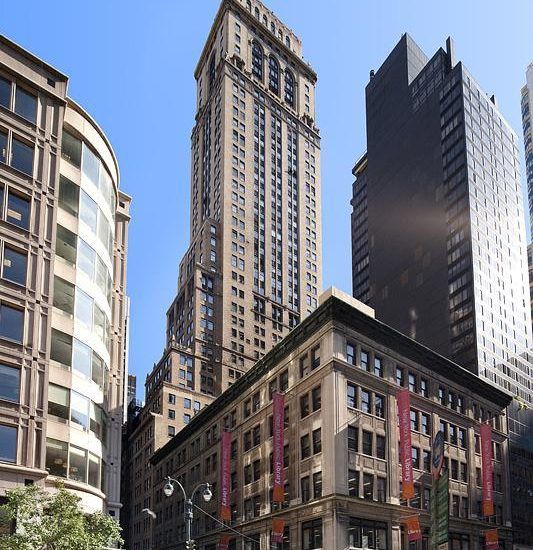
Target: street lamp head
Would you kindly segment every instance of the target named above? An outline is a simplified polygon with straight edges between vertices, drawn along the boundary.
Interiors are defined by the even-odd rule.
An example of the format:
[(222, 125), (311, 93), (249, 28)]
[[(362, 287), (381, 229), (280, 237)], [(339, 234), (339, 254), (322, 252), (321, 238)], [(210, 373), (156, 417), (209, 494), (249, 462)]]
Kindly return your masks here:
[(202, 495), (205, 502), (209, 502), (211, 499), (213, 495), (212, 494), (209, 483), (206, 483), (206, 487), (203, 492), (203, 495)]
[(174, 491), (174, 487), (169, 478), (166, 483), (163, 490), (165, 495), (168, 497), (172, 496), (172, 495)]

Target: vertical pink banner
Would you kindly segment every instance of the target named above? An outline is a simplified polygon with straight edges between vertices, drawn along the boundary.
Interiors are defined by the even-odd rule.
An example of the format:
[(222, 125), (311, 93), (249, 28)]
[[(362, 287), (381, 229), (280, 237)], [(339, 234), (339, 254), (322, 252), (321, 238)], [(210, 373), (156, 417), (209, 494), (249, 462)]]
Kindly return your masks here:
[(493, 488), (493, 475), (492, 452), (492, 430), (490, 425), (486, 424), (481, 424), (480, 427), (481, 446), (482, 462), (482, 513), (485, 517), (494, 515)]
[(285, 524), (285, 519), (274, 518), (272, 524), (271, 542), (276, 544), (283, 543), (283, 535)]
[(485, 550), (499, 550), (499, 546), (498, 531), (497, 529), (493, 529), (485, 531)]
[(279, 393), (274, 393), (273, 396), (273, 501), (280, 503), (284, 502), (284, 463), (283, 465), (284, 453), (284, 395)]
[(230, 498), (231, 484), (230, 461), (231, 436), (230, 432), (223, 431), (221, 435), (221, 461), (220, 504), (220, 519), (227, 521), (231, 520)]
[(402, 472), (402, 498), (408, 500), (415, 497), (412, 461), (410, 411), (410, 397), (408, 389), (403, 389), (398, 391), (397, 395), (397, 399), (399, 423), (400, 449), (400, 457)]
[(228, 550), (229, 548), (230, 537), (229, 535), (222, 534), (220, 537), (217, 550)]

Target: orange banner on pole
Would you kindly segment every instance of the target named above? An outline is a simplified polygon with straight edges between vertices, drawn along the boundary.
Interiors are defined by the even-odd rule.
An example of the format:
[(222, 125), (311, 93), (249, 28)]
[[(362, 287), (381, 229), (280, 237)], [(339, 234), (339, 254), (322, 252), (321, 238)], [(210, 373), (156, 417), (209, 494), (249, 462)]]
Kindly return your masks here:
[(229, 548), (230, 536), (224, 534), (220, 536), (220, 539), (218, 545), (217, 550), (228, 550)]
[(399, 425), (400, 447), (400, 457), (402, 472), (402, 497), (407, 500), (414, 498), (415, 494), (414, 487), (412, 457), (411, 433), (410, 412), (410, 397), (408, 389), (398, 390), (397, 397)]
[(283, 543), (283, 535), (285, 524), (285, 520), (277, 518), (274, 518), (272, 524), (271, 542), (276, 543)]
[(405, 519), (405, 523), (407, 531), (408, 537), (409, 542), (417, 541), (422, 539), (422, 535), (418, 516), (414, 516)]
[(485, 550), (499, 550), (499, 546), (498, 529), (493, 529), (485, 531)]
[(490, 425), (486, 424), (481, 424), (480, 427), (481, 448), (482, 460), (482, 514), (486, 517), (494, 515), (493, 482), (492, 446), (492, 429)]
[(221, 458), (220, 507), (220, 518), (225, 521), (231, 520), (230, 496), (231, 486), (231, 474), (230, 470), (231, 466), (230, 450), (231, 444), (231, 434), (228, 432), (222, 432), (221, 437)]

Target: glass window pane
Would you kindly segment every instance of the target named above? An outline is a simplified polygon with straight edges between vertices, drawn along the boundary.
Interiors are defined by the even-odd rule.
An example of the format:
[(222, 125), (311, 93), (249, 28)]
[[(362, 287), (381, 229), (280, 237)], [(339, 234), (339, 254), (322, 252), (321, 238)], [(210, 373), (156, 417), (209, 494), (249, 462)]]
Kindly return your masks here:
[(80, 204), (80, 218), (83, 222), (89, 226), (94, 233), (96, 233), (97, 227), (97, 212), (98, 210), (96, 202), (86, 193), (81, 189)]
[(100, 406), (91, 401), (90, 404), (90, 430), (96, 435), (99, 440), (102, 440), (103, 426), (103, 414), (102, 410)]
[(100, 458), (90, 453), (89, 454), (89, 460), (88, 479), (88, 483), (94, 487), (100, 489), (100, 468), (101, 470), (100, 462)]
[(90, 379), (91, 373), (91, 365), (92, 351), (90, 347), (84, 344), (78, 340), (74, 338), (73, 341), (73, 345), (72, 366), (74, 370), (80, 373)]
[(50, 438), (47, 438), (46, 443), (46, 469), (49, 471), (50, 475), (66, 478), (67, 476), (68, 448), (68, 443)]
[(93, 299), (84, 292), (79, 289), (76, 289), (75, 319), (85, 325), (88, 329), (92, 329), (93, 305)]
[(15, 112), (26, 119), (34, 123), (36, 122), (37, 110), (37, 100), (36, 96), (17, 86), (15, 96)]
[(88, 429), (88, 412), (89, 400), (76, 392), (72, 391), (71, 394), (71, 421)]
[(81, 164), (81, 147), (82, 149), (81, 141), (68, 132), (63, 129), (62, 138), (62, 149), (61, 153), (62, 157), (79, 168)]
[(98, 305), (95, 304), (94, 311), (94, 321), (93, 330), (105, 344), (107, 341), (107, 325), (105, 313), (101, 309)]
[(82, 172), (97, 188), (99, 183), (99, 168), (100, 162), (97, 156), (84, 143), (82, 149)]
[(11, 166), (16, 169), (29, 175), (32, 175), (33, 171), (33, 165), (34, 147), (18, 139), (13, 137), (11, 145)]
[(11, 307), (1, 303), (0, 308), (0, 337), (18, 342), (22, 342), (23, 332), (24, 315), (23, 311)]
[(76, 234), (58, 224), (57, 226), (56, 241), (56, 254), (75, 266), (76, 263), (77, 251), (77, 238)]
[(101, 164), (100, 169), (100, 190), (110, 208), (112, 213), (114, 213), (114, 197), (113, 186), (111, 178), (108, 173), (106, 169)]
[(10, 108), (11, 88), (12, 86), (10, 81), (0, 76), (0, 105), (6, 108)]
[(7, 221), (27, 230), (29, 226), (29, 220), (30, 204), (29, 200), (12, 193), (9, 193), (8, 197), (7, 214)]
[(92, 379), (98, 386), (103, 387), (104, 369), (104, 363), (101, 357), (93, 351), (92, 358)]
[(68, 420), (69, 414), (70, 391), (66, 388), (53, 384), (49, 384), (48, 393), (48, 413), (63, 419)]
[(80, 482), (87, 483), (87, 451), (83, 449), (70, 445), (69, 458), (69, 479)]
[(54, 278), (54, 290), (53, 305), (68, 314), (72, 315), (74, 311), (74, 295), (75, 289), (74, 285), (63, 279), (56, 276)]
[(106, 217), (100, 214), (99, 220), (98, 231), (98, 235), (100, 240), (107, 250), (110, 251), (110, 242), (112, 238), (111, 230), (109, 222)]
[(0, 461), (5, 462), (16, 463), (17, 438), (17, 428), (12, 426), (0, 425)]
[(97, 254), (96, 261), (96, 282), (101, 291), (107, 298), (110, 304), (111, 299), (110, 292), (110, 278), (108, 270), (105, 264)]
[(15, 367), (7, 366), (9, 365), (0, 364), (0, 398), (18, 402), (20, 393), (20, 369)]
[(23, 285), (26, 284), (27, 260), (27, 254), (18, 251), (6, 246), (4, 250), (4, 255), (2, 277), (7, 280)]
[(6, 163), (7, 147), (7, 134), (1, 131), (0, 132), (0, 162), (5, 163)]
[(57, 361), (62, 364), (70, 367), (72, 362), (72, 349), (73, 347), (72, 336), (52, 328), (51, 347), (51, 353), (50, 355), (51, 359)]
[(78, 266), (92, 281), (94, 278), (95, 266), (96, 258), (96, 254), (93, 248), (88, 245), (85, 241), (80, 238), (78, 241)]
[(79, 194), (80, 190), (79, 186), (74, 183), (62, 175), (60, 175), (58, 202), (59, 206), (66, 211), (74, 216), (78, 217), (79, 205)]

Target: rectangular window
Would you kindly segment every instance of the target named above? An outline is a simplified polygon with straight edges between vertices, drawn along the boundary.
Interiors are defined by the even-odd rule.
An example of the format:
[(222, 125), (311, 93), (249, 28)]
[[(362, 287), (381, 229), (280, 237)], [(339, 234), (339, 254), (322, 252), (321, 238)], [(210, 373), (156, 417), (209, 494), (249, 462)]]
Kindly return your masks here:
[(73, 341), (72, 336), (52, 328), (50, 358), (70, 368), (72, 361)]
[(69, 452), (69, 479), (80, 482), (85, 483), (87, 482), (87, 451), (83, 449), (70, 445)]
[(93, 299), (79, 288), (76, 288), (75, 299), (75, 319), (83, 325), (90, 330), (92, 329), (93, 313)]
[(11, 161), (10, 163), (12, 167), (30, 176), (33, 174), (33, 167), (34, 147), (19, 139), (13, 137), (11, 145)]
[(82, 145), (81, 141), (68, 132), (63, 129), (62, 138), (62, 145), (61, 156), (75, 166), (79, 168), (81, 165), (81, 157)]
[(0, 76), (0, 105), (8, 109), (10, 108), (11, 100), (11, 91), (12, 85), (10, 81)]
[(28, 92), (19, 86), (17, 84), (15, 95), (15, 112), (19, 115), (30, 121), (35, 124), (36, 123), (37, 109), (37, 100), (36, 96)]
[(431, 471), (431, 452), (428, 450), (423, 450), (423, 467), (424, 471), (429, 472)]
[(412, 447), (412, 462), (413, 468), (418, 469), (420, 468), (420, 449), (416, 447)]
[(302, 523), (302, 550), (309, 550), (320, 549), (323, 547), (322, 538), (322, 519), (317, 519)]
[(360, 365), (363, 370), (368, 371), (369, 371), (369, 355), (367, 350), (361, 349), (360, 356)]
[(366, 413), (370, 413), (370, 392), (369, 392), (365, 390), (361, 389), (361, 405), (360, 409), (364, 412)]
[(386, 478), (380, 477), (376, 477), (377, 483), (377, 501), (380, 502), (386, 502), (387, 497), (386, 492)]
[(354, 451), (358, 452), (358, 428), (354, 426), (348, 426), (347, 434), (348, 444), (348, 449)]
[(77, 218), (79, 211), (79, 203), (80, 187), (62, 175), (60, 175), (58, 202), (59, 207)]
[(307, 434), (300, 438), (301, 460), (305, 459), (311, 456), (311, 452), (309, 435)]
[(311, 497), (310, 492), (310, 480), (309, 476), (306, 476), (301, 478), (301, 498), (303, 503), (307, 502), (309, 501)]
[(76, 265), (77, 255), (77, 235), (69, 230), (58, 224), (56, 234), (56, 246), (55, 251), (57, 256), (61, 257), (72, 265)]
[(376, 435), (376, 454), (377, 458), (384, 459), (385, 459), (386, 445), (386, 439), (385, 437), (380, 435)]
[(88, 399), (77, 393), (73, 391), (71, 393), (71, 421), (76, 424), (80, 425), (86, 429), (88, 428)]
[(377, 376), (382, 377), (383, 375), (382, 359), (379, 357), (375, 356), (374, 359), (374, 374)]
[(364, 473), (363, 476), (363, 498), (366, 500), (373, 500), (374, 496), (374, 474)]
[(6, 159), (7, 151), (7, 133), (1, 130), (0, 131), (0, 162), (2, 163), (6, 163), (7, 157)]
[(315, 472), (313, 475), (313, 494), (315, 499), (320, 498), (321, 498), (322, 494), (322, 472)]
[(83, 239), (79, 238), (78, 241), (77, 264), (81, 271), (85, 273), (93, 281), (95, 276), (96, 258), (96, 253), (94, 249), (86, 243)]
[(419, 431), (418, 412), (414, 410), (410, 409), (410, 420), (411, 430), (414, 431)]
[(100, 163), (98, 158), (92, 151), (92, 150), (83, 143), (82, 148), (82, 172), (88, 179), (92, 184), (98, 188)]
[(400, 367), (397, 367), (396, 370), (396, 384), (402, 387), (404, 386), (404, 369)]
[(321, 407), (321, 386), (319, 386), (312, 389), (312, 411), (314, 412), (320, 409)]
[(0, 424), (0, 462), (16, 463), (17, 453), (17, 429), (16, 427)]
[(49, 473), (51, 475), (59, 477), (67, 478), (68, 456), (68, 444), (58, 440), (47, 438), (46, 443), (46, 461), (45, 466)]
[(380, 418), (384, 418), (385, 414), (384, 397), (380, 395), (376, 394), (375, 395), (374, 399), (375, 405), (375, 415)]
[(421, 432), (426, 435), (430, 435), (430, 418), (429, 414), (423, 413), (422, 412), (420, 416), (421, 420)]
[(356, 400), (356, 386), (355, 386), (351, 384), (347, 384), (347, 406), (351, 408), (355, 408), (357, 407)]
[(23, 337), (24, 315), (23, 311), (9, 306), (3, 303), (0, 306), (0, 337), (9, 340), (21, 343)]
[(373, 452), (372, 446), (372, 440), (373, 436), (372, 432), (367, 431), (363, 429), (362, 438), (362, 453), (366, 455), (372, 456)]
[(80, 201), (80, 205), (79, 216), (82, 221), (96, 234), (97, 228), (97, 224), (98, 208), (96, 203), (85, 191), (81, 190)]
[(310, 410), (309, 407), (309, 395), (306, 393), (300, 397), (300, 418), (304, 418), (309, 415)]
[(24, 229), (29, 229), (30, 206), (30, 202), (29, 200), (11, 192), (9, 192), (8, 199), (6, 221)]
[(48, 413), (62, 419), (67, 420), (69, 419), (70, 400), (70, 391), (64, 387), (50, 383), (48, 389)]
[(355, 497), (359, 497), (359, 471), (355, 470), (348, 470), (348, 492), (349, 496)]
[(350, 344), (346, 344), (346, 354), (347, 362), (353, 365), (355, 364), (355, 349), (354, 345)]
[(313, 454), (316, 454), (321, 452), (322, 451), (321, 438), (321, 428), (318, 428), (312, 432), (313, 448)]
[(72, 366), (73, 370), (88, 378), (91, 378), (91, 371), (92, 351), (90, 347), (75, 338), (72, 340)]
[(20, 285), (26, 285), (27, 261), (27, 254), (19, 251), (5, 245), (4, 250), (4, 256), (2, 264), (2, 278)]
[(15, 402), (19, 402), (20, 392), (20, 378), (21, 372), (20, 368), (10, 366), (4, 364), (0, 364), (0, 398), (3, 399)]

